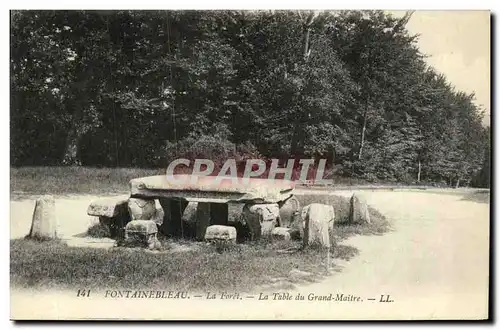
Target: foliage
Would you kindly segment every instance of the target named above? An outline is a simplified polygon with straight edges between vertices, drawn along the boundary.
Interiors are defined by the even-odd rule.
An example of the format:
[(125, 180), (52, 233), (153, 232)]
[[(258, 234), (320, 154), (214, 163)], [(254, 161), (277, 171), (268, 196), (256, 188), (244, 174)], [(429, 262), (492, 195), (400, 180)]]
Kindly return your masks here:
[(111, 237), (111, 234), (110, 229), (108, 226), (104, 225), (101, 223), (96, 223), (89, 227), (87, 231), (87, 235), (90, 237), (97, 238), (107, 238)]
[[(119, 167), (163, 167), (174, 158), (209, 158), (218, 164), (231, 157), (242, 159), (254, 157), (287, 159), (303, 157), (324, 158), (343, 175), (371, 181), (434, 182), (458, 186), (472, 183), (484, 186), (489, 182), (489, 134), (481, 124), (483, 111), (474, 102), (474, 96), (455, 90), (444, 77), (426, 64), (416, 44), (418, 37), (409, 34), (404, 26), (412, 15), (396, 18), (381, 11), (348, 11), (315, 13), (295, 11), (11, 11), (11, 165), (77, 165)], [(476, 178), (483, 167), (481, 183)]]
[[(247, 290), (255, 290), (263, 285), (271, 284), (275, 278), (287, 278), (292, 288), (299, 281), (290, 276), (290, 271), (297, 268), (311, 273), (310, 280), (314, 281), (325, 272), (321, 263), (325, 256), (312, 251), (298, 251), (294, 253), (280, 254), (276, 249), (255, 244), (238, 244), (239, 248), (219, 253), (215, 247), (208, 247), (203, 243), (190, 243), (188, 251), (177, 251), (169, 249), (168, 242), (163, 242), (167, 251), (154, 254), (143, 249), (133, 250), (121, 248), (106, 249), (74, 247), (69, 247), (62, 243), (31, 241), (33, 240), (11, 240), (11, 257), (10, 274), (13, 287), (36, 288), (60, 288), (65, 289), (80, 286), (92, 289), (104, 289), (137, 290), (146, 287), (151, 290), (177, 290), (189, 292), (200, 292), (229, 290), (243, 292)], [(335, 257), (342, 258), (351, 256), (353, 251), (342, 246), (342, 250), (336, 251)]]

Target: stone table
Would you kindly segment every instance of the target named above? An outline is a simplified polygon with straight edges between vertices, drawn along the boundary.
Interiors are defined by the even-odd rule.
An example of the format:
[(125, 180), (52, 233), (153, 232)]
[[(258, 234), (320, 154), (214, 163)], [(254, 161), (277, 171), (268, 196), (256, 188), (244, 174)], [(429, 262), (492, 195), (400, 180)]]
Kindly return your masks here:
[(229, 223), (236, 223), (241, 210), (245, 204), (274, 204), (286, 200), (293, 195), (294, 183), (288, 180), (271, 180), (267, 179), (227, 177), (223, 179), (212, 176), (173, 175), (175, 176), (160, 175), (134, 179), (130, 181), (130, 190), (132, 198), (153, 199), (158, 199), (165, 213), (162, 231), (166, 234), (178, 236), (181, 230), (181, 217), (189, 202), (197, 202), (196, 221), (196, 237), (202, 240), (206, 229), (209, 225), (225, 225)]

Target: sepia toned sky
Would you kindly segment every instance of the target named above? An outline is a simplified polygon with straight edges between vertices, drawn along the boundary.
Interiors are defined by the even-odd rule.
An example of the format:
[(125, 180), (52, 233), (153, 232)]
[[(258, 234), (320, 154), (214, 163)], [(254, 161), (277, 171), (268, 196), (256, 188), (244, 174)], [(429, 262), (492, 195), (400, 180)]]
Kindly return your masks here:
[[(490, 11), (415, 11), (406, 28), (413, 34), (420, 34), (419, 45), (421, 52), (430, 56), (426, 61), (440, 72), (446, 75), (448, 79), (457, 89), (470, 93), (474, 92), (476, 96), (476, 103), (486, 110), (484, 124), (489, 124), (490, 118)], [(405, 12), (393, 12), (394, 16), (402, 16)]]

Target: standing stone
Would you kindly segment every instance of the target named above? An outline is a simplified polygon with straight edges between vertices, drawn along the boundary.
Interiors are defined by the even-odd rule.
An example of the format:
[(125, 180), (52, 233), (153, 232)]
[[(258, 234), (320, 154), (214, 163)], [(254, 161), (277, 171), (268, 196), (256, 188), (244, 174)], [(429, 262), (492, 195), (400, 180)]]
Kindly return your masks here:
[(184, 211), (188, 204), (188, 202), (184, 200), (165, 199), (161, 198), (159, 201), (162, 208), (164, 212), (164, 219), (163, 223), (161, 227), (161, 232), (165, 235), (177, 237), (181, 237), (183, 234), (182, 215)]
[(303, 236), (303, 229), (302, 220), (300, 214), (301, 210), (300, 203), (296, 197), (292, 196), (280, 204), (280, 226), (283, 227), (290, 228), (289, 233), (293, 239), (298, 239)]
[(304, 225), (304, 231), (303, 242), (304, 246), (315, 244), (324, 247), (331, 247), (330, 236), (333, 232), (333, 228), (335, 215), (333, 206), (322, 204), (314, 203), (303, 207), (301, 214)]
[(156, 206), (154, 200), (148, 200), (136, 198), (130, 198), (128, 201), (128, 207), (131, 218), (131, 220), (151, 220), (154, 216), (156, 212)]
[(162, 224), (160, 227), (160, 232), (164, 235), (168, 235), (169, 231), (169, 225), (171, 221), (170, 200), (161, 198), (160, 200), (159, 198), (159, 202), (163, 211), (164, 216)]
[(211, 214), (210, 210), (211, 208), (211, 204), (209, 203), (205, 203), (199, 202), (198, 205), (196, 215), (196, 239), (199, 240), (204, 240), (207, 228), (208, 226), (209, 228), (211, 221), (211, 217), (210, 219)]
[(29, 235), (29, 237), (33, 238), (46, 239), (57, 239), (57, 221), (55, 209), (55, 201), (52, 195), (48, 195), (41, 198), (37, 199), (32, 219), (32, 223)]
[(370, 215), (368, 210), (368, 206), (364, 196), (358, 193), (354, 193), (350, 199), (350, 203), (349, 222), (352, 223), (362, 223), (360, 224), (366, 223), (371, 224)]
[(198, 202), (189, 202), (184, 211), (182, 217), (182, 221), (190, 223), (196, 223), (196, 212), (198, 204)]
[(240, 222), (242, 211), (244, 204), (242, 203), (229, 202), (227, 203), (228, 209), (228, 224), (235, 224), (239, 222)]
[(300, 216), (299, 214), (301, 210), (299, 201), (296, 197), (292, 196), (280, 204), (279, 214), (280, 216), (280, 227), (292, 228), (297, 223), (295, 222), (300, 222)]
[(175, 237), (184, 237), (185, 233), (184, 232), (185, 228), (182, 222), (182, 215), (184, 211), (188, 204), (187, 200), (180, 199), (182, 200), (170, 200), (171, 221), (170, 226), (171, 231), (171, 235)]
[(247, 226), (250, 232), (250, 236), (251, 240), (258, 240), (262, 236), (270, 236), (272, 231), (277, 225), (279, 222), (279, 208), (278, 204), (247, 204), (243, 207), (242, 214), (242, 219)]

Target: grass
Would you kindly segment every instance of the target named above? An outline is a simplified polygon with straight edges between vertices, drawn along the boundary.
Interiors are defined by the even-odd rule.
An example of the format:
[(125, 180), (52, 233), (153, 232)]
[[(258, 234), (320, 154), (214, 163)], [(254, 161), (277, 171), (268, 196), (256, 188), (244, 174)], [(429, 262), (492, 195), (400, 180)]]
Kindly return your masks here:
[[(69, 247), (62, 242), (17, 239), (10, 242), (10, 274), (12, 287), (62, 288), (71, 289), (77, 288), (135, 289), (139, 288), (188, 291), (227, 290), (243, 291), (279, 281), (289, 286), (304, 280), (290, 275), (291, 270), (296, 269), (311, 273), (305, 281), (315, 281), (325, 274), (325, 255), (314, 248), (300, 250), (300, 241), (281, 242), (259, 241), (221, 248), (203, 243), (185, 242), (173, 240), (163, 240), (164, 252), (152, 253), (142, 249), (112, 248), (108, 249)], [(81, 167), (62, 167), (11, 169), (11, 190), (15, 195), (62, 194), (98, 194), (127, 192), (130, 179), (137, 177), (161, 174), (162, 170), (122, 169), (96, 169)], [(368, 225), (340, 225), (349, 215), (349, 199), (344, 197), (318, 194), (296, 195), (302, 206), (312, 203), (322, 203), (335, 206), (337, 227), (333, 238), (332, 258), (348, 260), (359, 253), (355, 247), (340, 244), (349, 236), (381, 234), (389, 230), (389, 221), (376, 210), (370, 207), (372, 223)], [(93, 237), (105, 237), (109, 235), (101, 225), (97, 224), (86, 233)], [(187, 249), (175, 249), (179, 244), (186, 245)]]
[(477, 192), (468, 193), (461, 199), (467, 201), (471, 201), (479, 203), (484, 203), (489, 204), (490, 202), (490, 195), (489, 191), (475, 191)]
[[(20, 239), (10, 241), (11, 259), (10, 275), (12, 287), (60, 288), (67, 289), (81, 288), (132, 289), (142, 288), (147, 289), (179, 290), (191, 292), (213, 290), (228, 290), (247, 291), (263, 285), (269, 284), (280, 278), (288, 278), (292, 268), (312, 273), (308, 281), (318, 280), (324, 273), (324, 255), (312, 249), (304, 251), (294, 249), (297, 243), (289, 242), (273, 248), (265, 244), (239, 244), (234, 248), (219, 254), (214, 246), (205, 246), (194, 251), (181, 252), (151, 253), (141, 249), (135, 250), (119, 248), (108, 249), (70, 247), (58, 242), (40, 242)], [(342, 246), (336, 249), (336, 257), (350, 258), (357, 252), (353, 247)], [(291, 254), (279, 252), (285, 246), (293, 249)], [(296, 283), (301, 281), (291, 278), (288, 283)]]
[(129, 181), (134, 178), (163, 174), (166, 172), (161, 169), (157, 170), (126, 168), (101, 168), (79, 167), (24, 167), (20, 168), (11, 168), (10, 176), (11, 188), (11, 193), (15, 195), (32, 194), (32, 195), (51, 194), (57, 195), (74, 194), (96, 194), (119, 193), (127, 193), (129, 190)]
[[(69, 167), (59, 166), (52, 166), (50, 167), (27, 167), (11, 168), (10, 174), (11, 192), (14, 198), (18, 198), (27, 195), (33, 195), (52, 194), (56, 195), (77, 194), (97, 194), (120, 193), (126, 193), (130, 190), (128, 184), (131, 179), (140, 177), (165, 174), (166, 169), (116, 168)], [(393, 182), (371, 183), (362, 179), (333, 176), (334, 186), (339, 188), (360, 185), (371, 187), (380, 187), (385, 186), (390, 187), (406, 186)], [(325, 189), (328, 187), (317, 186), (313, 186), (312, 189)], [(412, 185), (409, 185), (415, 188), (421, 188), (421, 185)]]
[[(56, 195), (75, 194), (96, 194), (119, 193), (125, 193), (129, 191), (128, 183), (131, 179), (140, 177), (165, 174), (166, 169), (113, 168), (72, 167), (56, 166), (48, 167), (27, 167), (11, 168), (10, 174), (11, 190), (12, 194), (16, 196), (29, 194), (33, 195), (52, 194)], [(348, 186), (363, 184), (368, 183), (361, 179), (338, 177), (334, 177), (334, 184)]]
[[(316, 281), (325, 275), (325, 254), (312, 247), (301, 251), (301, 243), (297, 241), (282, 241), (274, 242), (266, 240), (226, 246), (223, 250), (218, 246), (175, 239), (162, 239), (163, 253), (152, 253), (142, 249), (113, 248), (108, 250), (93, 248), (69, 247), (61, 242), (26, 240), (11, 240), (11, 286), (16, 287), (56, 288), (72, 289), (76, 287), (116, 289), (135, 289), (139, 288), (206, 292), (208, 290), (222, 290), (249, 291), (261, 286), (270, 285), (279, 279), (280, 289), (290, 288), (305, 279), (292, 277), (290, 271), (297, 269), (310, 273), (306, 281)], [(371, 208), (372, 223), (368, 225), (337, 225), (332, 242), (332, 258), (348, 260), (358, 254), (356, 247), (340, 244), (348, 237), (354, 235), (381, 234), (389, 229), (389, 223), (383, 215)], [(333, 205), (340, 216), (345, 216), (348, 211), (348, 198), (334, 196), (304, 195), (299, 198), (301, 203), (320, 202)], [(94, 236), (102, 236), (102, 230), (98, 224), (90, 229), (96, 232)], [(186, 249), (174, 249), (173, 246), (185, 246)]]

